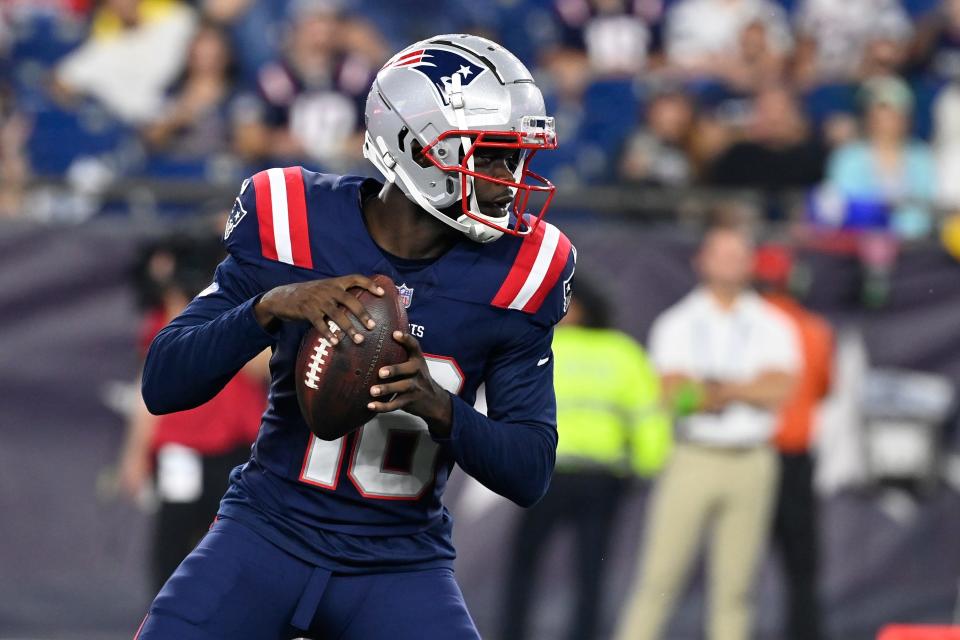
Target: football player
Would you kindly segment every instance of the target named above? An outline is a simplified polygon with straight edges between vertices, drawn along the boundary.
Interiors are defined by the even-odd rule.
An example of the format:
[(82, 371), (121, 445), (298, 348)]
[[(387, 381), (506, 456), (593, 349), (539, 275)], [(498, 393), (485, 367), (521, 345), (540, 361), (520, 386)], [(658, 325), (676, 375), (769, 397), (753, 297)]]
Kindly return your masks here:
[[(319, 174), (298, 167), (269, 169), (244, 182), (223, 235), (230, 256), (217, 268), (213, 283), (154, 339), (143, 372), (143, 396), (151, 412), (164, 413), (196, 406), (213, 396), (248, 360), (266, 347), (272, 347), (270, 402), (249, 462), (235, 469), (211, 531), (159, 591), (138, 633), (142, 640), (337, 638), (345, 640), (463, 639), (479, 637), (453, 576), (452, 520), (440, 499), (454, 463), (494, 491), (525, 507), (534, 504), (547, 489), (555, 458), (556, 434), (551, 351), (552, 328), (566, 312), (576, 252), (562, 232), (542, 219), (555, 187), (528, 168), (536, 151), (556, 148), (555, 129), (529, 71), (509, 51), (483, 38), (458, 34), (433, 37), (402, 50), (379, 71), (367, 99), (364, 152), (386, 181)], [(382, 296), (369, 274), (391, 275), (408, 309), (410, 330), (393, 334), (409, 353), (407, 362), (382, 369), (368, 399), (378, 417), (336, 441), (320, 441), (308, 430), (297, 405), (294, 366), (301, 337), (312, 323), (343, 349), (363, 339), (350, 316), (369, 327), (372, 320), (349, 288), (360, 287)], [(525, 210), (532, 193), (541, 201), (532, 215)], [(484, 387), (486, 415), (473, 408)]]

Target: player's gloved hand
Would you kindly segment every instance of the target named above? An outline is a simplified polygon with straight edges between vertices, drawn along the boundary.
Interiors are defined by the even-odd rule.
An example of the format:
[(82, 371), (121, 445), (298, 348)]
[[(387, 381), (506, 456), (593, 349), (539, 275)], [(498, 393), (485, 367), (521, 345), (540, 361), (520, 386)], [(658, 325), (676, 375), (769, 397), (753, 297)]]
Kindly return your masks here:
[[(385, 291), (369, 278), (358, 274), (292, 284), (277, 287), (264, 294), (253, 309), (258, 323), (265, 328), (279, 320), (309, 320), (332, 345), (337, 344), (345, 331), (356, 344), (362, 342), (363, 336), (354, 327), (347, 313), (353, 314), (366, 328), (373, 329), (375, 323), (357, 297), (347, 290), (356, 287), (363, 288), (378, 296), (382, 296)], [(335, 323), (340, 330), (335, 331), (330, 328), (328, 321)]]
[(380, 368), (379, 377), (385, 381), (371, 387), (371, 396), (382, 399), (367, 404), (371, 410), (381, 413), (402, 409), (425, 420), (432, 434), (439, 437), (449, 437), (452, 418), (451, 395), (433, 380), (418, 341), (408, 333), (395, 331), (392, 336), (407, 350), (408, 360), (401, 364)]

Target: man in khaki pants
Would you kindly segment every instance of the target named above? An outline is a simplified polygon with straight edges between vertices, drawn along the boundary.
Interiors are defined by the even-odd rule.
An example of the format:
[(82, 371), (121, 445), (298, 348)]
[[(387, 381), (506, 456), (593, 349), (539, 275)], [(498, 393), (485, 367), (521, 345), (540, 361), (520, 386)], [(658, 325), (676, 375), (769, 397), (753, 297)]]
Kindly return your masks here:
[(794, 329), (781, 313), (748, 288), (753, 261), (753, 247), (748, 233), (736, 227), (715, 227), (707, 233), (695, 262), (702, 284), (657, 319), (651, 332), (651, 356), (662, 376), (663, 397), (676, 415), (677, 445), (652, 497), (637, 586), (629, 600), (618, 636), (619, 640), (653, 640), (660, 637), (686, 580), (704, 534), (708, 534), (707, 545), (709, 585), (707, 637), (711, 640), (748, 640), (752, 617), (751, 590), (757, 565), (768, 539), (772, 503), (777, 477), (777, 457), (768, 444), (774, 430), (776, 410), (790, 392), (801, 357)]

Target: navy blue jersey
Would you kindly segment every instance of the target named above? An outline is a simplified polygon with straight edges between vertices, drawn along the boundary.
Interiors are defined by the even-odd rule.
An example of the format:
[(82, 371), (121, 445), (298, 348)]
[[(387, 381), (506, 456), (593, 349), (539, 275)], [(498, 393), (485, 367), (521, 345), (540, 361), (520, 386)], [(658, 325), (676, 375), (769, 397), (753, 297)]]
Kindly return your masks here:
[[(526, 238), (508, 236), (484, 245), (465, 239), (433, 261), (400, 260), (380, 250), (366, 230), (361, 210), (364, 195), (378, 192), (381, 185), (373, 180), (318, 174), (297, 167), (263, 171), (244, 183), (227, 224), (225, 243), (230, 255), (216, 270), (214, 283), (157, 335), (146, 358), (142, 394), (152, 413), (163, 413), (195, 407), (209, 399), (257, 352), (272, 347), (270, 399), (250, 461), (234, 471), (220, 510), (221, 517), (238, 519), (292, 554), (334, 571), (361, 572), (449, 566), (454, 556), (450, 538), (452, 522), (440, 499), (454, 463), (492, 490), (526, 507), (545, 492), (555, 461), (556, 433), (551, 350), (552, 328), (566, 312), (576, 253), (564, 235), (544, 221)], [(408, 306), (410, 333), (419, 340), (434, 379), (452, 394), (452, 431), (449, 439), (432, 438), (423, 420), (401, 411), (380, 415), (355, 432), (329, 443), (313, 437), (301, 415), (296, 398), (294, 363), (307, 322), (284, 322), (271, 334), (256, 323), (252, 308), (263, 293), (279, 285), (352, 274), (392, 276)], [(486, 416), (473, 409), (481, 386), (485, 389)]]

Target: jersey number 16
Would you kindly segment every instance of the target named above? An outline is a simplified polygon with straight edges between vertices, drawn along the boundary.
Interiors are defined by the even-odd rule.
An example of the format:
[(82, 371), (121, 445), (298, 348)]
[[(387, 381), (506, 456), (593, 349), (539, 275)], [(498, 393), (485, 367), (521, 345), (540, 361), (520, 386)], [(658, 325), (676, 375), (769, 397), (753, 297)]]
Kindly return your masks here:
[[(375, 499), (417, 500), (434, 477), (437, 450), (438, 446), (431, 438), (424, 420), (406, 412), (400, 410), (376, 416), (358, 430), (346, 474), (362, 496)], [(311, 436), (300, 475), (300, 481), (334, 491), (338, 485), (345, 452), (347, 435), (333, 441), (324, 441)], [(424, 355), (432, 377), (441, 387), (455, 395), (462, 391), (464, 375), (453, 358), (430, 355)]]

